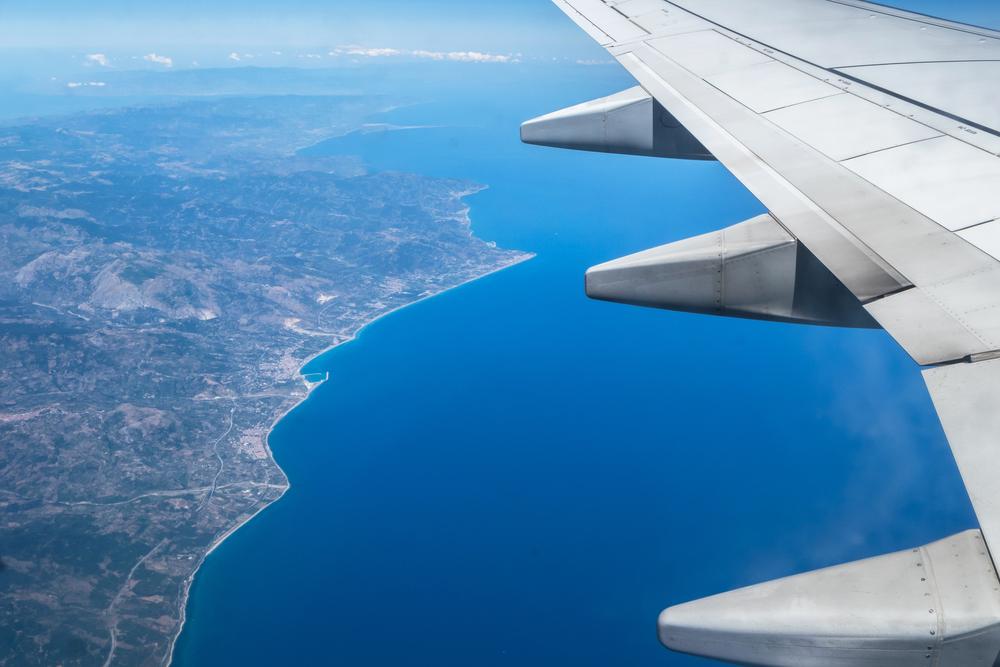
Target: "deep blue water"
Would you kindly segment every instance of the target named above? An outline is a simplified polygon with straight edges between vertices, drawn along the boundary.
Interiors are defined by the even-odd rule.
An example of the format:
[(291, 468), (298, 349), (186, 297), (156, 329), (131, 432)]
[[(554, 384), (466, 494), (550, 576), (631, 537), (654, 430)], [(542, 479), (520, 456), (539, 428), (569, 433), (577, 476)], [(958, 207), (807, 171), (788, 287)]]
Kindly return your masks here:
[(491, 188), (470, 198), (475, 233), (502, 245), (537, 252), (538, 258), (401, 311), (368, 327), (357, 340), (314, 361), (309, 372), (331, 371), (331, 379), (277, 426), (270, 443), (294, 486), (284, 498), (234, 535), (209, 557), (195, 581), (176, 665), (330, 664), (354, 667), (631, 666), (698, 664), (697, 660), (667, 653), (655, 640), (655, 615), (665, 606), (769, 578), (924, 543), (976, 524), (917, 370), (883, 333), (802, 327), (654, 311), (589, 301), (581, 293), (585, 267), (616, 256), (741, 221), (763, 210), (719, 165), (564, 152), (521, 146), (516, 137), (520, 119), (632, 85), (616, 68), (524, 69), (517, 76), (489, 77), (426, 93), (429, 104), (397, 110), (380, 121), (437, 124), (444, 128), (349, 136), (312, 150), (362, 154), (372, 167), (471, 179)]

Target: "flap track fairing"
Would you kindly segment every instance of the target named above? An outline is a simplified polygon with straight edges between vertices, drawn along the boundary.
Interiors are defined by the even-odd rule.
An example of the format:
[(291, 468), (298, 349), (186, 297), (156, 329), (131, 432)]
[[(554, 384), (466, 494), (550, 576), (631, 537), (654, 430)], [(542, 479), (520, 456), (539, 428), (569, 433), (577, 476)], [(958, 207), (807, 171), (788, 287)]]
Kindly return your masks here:
[(521, 138), (524, 143), (546, 146), (598, 152), (700, 160), (715, 160), (709, 151), (661, 105), (642, 88), (637, 86), (616, 94), (563, 109), (525, 122), (521, 127)]
[(591, 298), (635, 305), (691, 312), (776, 321), (877, 329), (877, 324), (859, 302), (829, 270), (770, 215), (763, 215), (720, 231), (679, 241), (605, 263), (587, 270), (586, 291)]
[(669, 608), (659, 616), (659, 638), (669, 649), (740, 664), (768, 667), (911, 667), (918, 665), (957, 667), (994, 664), (1000, 648), (1000, 584), (980, 530), (971, 530), (926, 546), (773, 581)]

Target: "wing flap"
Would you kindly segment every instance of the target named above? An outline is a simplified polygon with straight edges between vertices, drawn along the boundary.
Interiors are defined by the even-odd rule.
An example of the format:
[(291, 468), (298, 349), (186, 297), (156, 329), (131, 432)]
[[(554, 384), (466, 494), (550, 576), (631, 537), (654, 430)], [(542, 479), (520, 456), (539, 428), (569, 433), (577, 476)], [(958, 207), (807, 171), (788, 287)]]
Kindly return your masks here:
[(834, 161), (841, 161), (922, 140), (943, 136), (940, 132), (869, 101), (851, 94), (845, 93), (838, 95), (769, 112), (765, 115), (774, 124), (820, 151)]
[(1000, 220), (996, 220), (985, 224), (975, 226), (958, 232), (958, 235), (998, 260), (1000, 260)]
[(1000, 358), (973, 363), (960, 363), (924, 370), (923, 375), (950, 444), (984, 534), (994, 556), (1000, 555)]
[(895, 93), (924, 105), (940, 109), (947, 109), (959, 117), (968, 119), (980, 127), (1000, 129), (1000, 88), (995, 84), (1000, 78), (1000, 61), (988, 61), (958, 62), (927, 62), (839, 68), (841, 72), (882, 89), (892, 89)]
[(693, 74), (705, 78), (715, 75), (736, 71), (749, 66), (773, 62), (772, 58), (765, 54), (747, 48), (730, 38), (714, 30), (706, 29), (693, 32), (648, 40), (648, 46)]
[(892, 196), (952, 231), (994, 220), (1000, 216), (1000, 160), (994, 155), (951, 137), (942, 137), (914, 142), (867, 154), (844, 162), (845, 166)]
[(867, 304), (866, 309), (918, 363), (933, 363), (937, 360), (961, 359), (972, 354), (981, 353), (991, 349), (992, 345), (964, 327), (957, 326), (954, 316), (929, 297), (927, 293), (918, 289), (908, 289)]
[(708, 78), (707, 81), (734, 99), (757, 113), (763, 113), (791, 107), (808, 102), (843, 94), (841, 90), (815, 77), (810, 76), (783, 63), (773, 60), (743, 69), (722, 73)]

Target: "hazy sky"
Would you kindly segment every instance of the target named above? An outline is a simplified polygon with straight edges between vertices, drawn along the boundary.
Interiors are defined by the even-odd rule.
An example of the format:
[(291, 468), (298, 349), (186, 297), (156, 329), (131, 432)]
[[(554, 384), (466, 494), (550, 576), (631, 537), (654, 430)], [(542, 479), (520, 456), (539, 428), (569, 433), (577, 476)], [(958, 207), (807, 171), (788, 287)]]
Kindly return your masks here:
[(0, 44), (19, 47), (158, 48), (214, 45), (308, 47), (329, 45), (344, 42), (403, 48), (480, 49), (488, 48), (515, 51), (532, 46), (543, 49), (553, 30), (566, 34), (560, 12), (546, 0), (507, 0), (500, 2), (441, 0), (359, 0), (348, 2), (341, 0), (173, 0), (169, 2), (135, 2), (120, 0), (86, 3), (75, 0), (46, 0), (42, 2), (0, 0)]
[[(86, 3), (79, 0), (0, 0), (0, 54), (4, 47), (75, 50), (77, 62), (94, 66), (83, 58), (94, 53), (107, 55), (106, 64), (116, 68), (154, 68), (256, 64), (265, 66), (297, 64), (330, 65), (330, 50), (347, 44), (374, 48), (433, 52), (472, 51), (493, 56), (532, 59), (607, 59), (606, 55), (555, 8), (549, 0), (351, 0), (179, 0), (163, 1), (101, 0)], [(1000, 29), (1000, 0), (893, 0), (897, 6)], [(14, 57), (0, 58), (0, 71), (18, 67)]]
[[(83, 2), (79, 0), (0, 0), (0, 45), (12, 47), (76, 47), (112, 49), (162, 49), (230, 45), (234, 47), (269, 46), (300, 47), (323, 46), (344, 42), (399, 48), (462, 49), (552, 52), (553, 42), (563, 41), (573, 28), (548, 0), (351, 0), (173, 0), (169, 2), (122, 0)], [(896, 4), (919, 11), (948, 15), (956, 19), (995, 26), (1000, 20), (1000, 3), (996, 0), (894, 0)]]

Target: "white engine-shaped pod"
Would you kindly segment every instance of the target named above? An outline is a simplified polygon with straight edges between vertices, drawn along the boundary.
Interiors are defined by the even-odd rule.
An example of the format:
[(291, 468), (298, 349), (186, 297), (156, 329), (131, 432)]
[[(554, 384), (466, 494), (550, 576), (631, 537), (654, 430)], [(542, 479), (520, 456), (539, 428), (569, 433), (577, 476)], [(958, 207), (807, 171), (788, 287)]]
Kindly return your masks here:
[(637, 86), (613, 95), (566, 108), (525, 122), (521, 127), (521, 140), (530, 144), (589, 151), (687, 159), (710, 160), (715, 159), (704, 146), (665, 109), (641, 87)]
[(1000, 652), (1000, 584), (980, 530), (973, 530), (918, 548), (765, 583), (670, 608), (659, 616), (660, 641), (673, 650), (745, 665), (777, 667), (994, 667)]
[(648, 307), (756, 319), (850, 327), (878, 328), (877, 324), (865, 310), (857, 299), (821, 262), (769, 215), (765, 214), (723, 230), (679, 241), (589, 268), (586, 275), (586, 292), (591, 298)]

